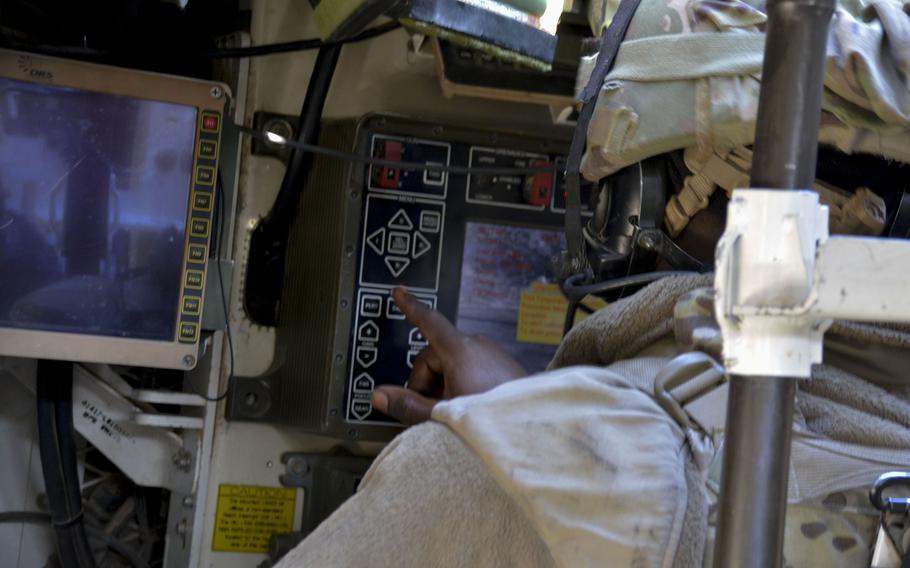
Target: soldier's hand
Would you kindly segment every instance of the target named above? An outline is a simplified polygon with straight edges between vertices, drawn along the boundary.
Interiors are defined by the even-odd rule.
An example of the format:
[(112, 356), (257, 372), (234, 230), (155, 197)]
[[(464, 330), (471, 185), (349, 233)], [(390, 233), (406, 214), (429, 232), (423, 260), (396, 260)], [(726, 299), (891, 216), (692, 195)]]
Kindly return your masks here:
[(418, 328), (430, 344), (416, 358), (406, 387), (382, 385), (373, 392), (372, 403), (374, 408), (408, 425), (428, 420), (434, 406), (440, 401), (460, 396), (485, 392), (507, 381), (527, 376), (527, 372), (495, 343), (484, 337), (468, 336), (460, 332), (440, 313), (430, 309), (408, 293), (406, 289), (399, 287), (393, 291), (394, 300), (411, 324)]

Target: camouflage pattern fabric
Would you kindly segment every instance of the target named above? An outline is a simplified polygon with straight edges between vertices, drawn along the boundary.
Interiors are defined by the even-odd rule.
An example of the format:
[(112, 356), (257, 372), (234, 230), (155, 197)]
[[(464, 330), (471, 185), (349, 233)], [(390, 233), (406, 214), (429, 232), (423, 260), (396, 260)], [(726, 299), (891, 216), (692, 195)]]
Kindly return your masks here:
[[(824, 566), (831, 568), (867, 567), (880, 520), (879, 513), (871, 504), (868, 497), (868, 487), (854, 487), (815, 494), (794, 502), (792, 496), (787, 508), (783, 566), (793, 568)], [(714, 315), (714, 291), (710, 288), (697, 288), (681, 296), (674, 309), (673, 327), (677, 346), (682, 350), (698, 350), (720, 360), (721, 337)], [(797, 399), (797, 422), (795, 426), (796, 440), (804, 432), (817, 428), (836, 440), (840, 437), (836, 431), (828, 431), (814, 419), (809, 399), (821, 385), (808, 381), (801, 384)], [(716, 453), (707, 474), (708, 522), (709, 526), (706, 550), (713, 550), (722, 457), (722, 450)], [(817, 366), (813, 371), (813, 377), (817, 382), (831, 379), (824, 366)], [(892, 445), (891, 441), (879, 438), (874, 432), (864, 443), (870, 445)], [(833, 332), (855, 338), (858, 334), (838, 326)], [(794, 460), (798, 459), (803, 446), (795, 442), (793, 448)], [(829, 398), (825, 400), (823, 414), (830, 414), (833, 407)], [(910, 400), (894, 400), (894, 407), (908, 407)], [(884, 330), (880, 330), (875, 339), (884, 342)], [(908, 421), (908, 415), (894, 420), (895, 424)], [(896, 445), (909, 449), (906, 440)], [(870, 384), (867, 390), (873, 393), (878, 389)], [(795, 476), (791, 472), (791, 495)]]
[[(647, 157), (694, 145), (702, 151), (725, 150), (752, 144), (760, 83), (763, 29), (766, 17), (762, 0), (644, 0), (634, 17), (614, 67), (603, 84), (588, 131), (588, 143), (581, 171), (587, 179), (596, 180)], [(841, 0), (832, 21), (828, 48), (820, 141), (847, 153), (860, 152), (871, 153), (910, 163), (910, 2)], [(589, 17), (596, 34), (606, 26), (618, 6), (618, 0), (592, 0)], [(578, 85), (586, 84), (593, 61), (585, 61), (579, 72)]]

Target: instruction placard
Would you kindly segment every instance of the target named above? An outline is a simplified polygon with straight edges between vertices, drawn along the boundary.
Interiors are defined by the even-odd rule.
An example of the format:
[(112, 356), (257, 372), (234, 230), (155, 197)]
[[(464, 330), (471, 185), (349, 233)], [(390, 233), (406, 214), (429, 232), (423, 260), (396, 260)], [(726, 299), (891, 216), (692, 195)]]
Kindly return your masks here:
[(292, 532), (297, 498), (297, 490), (293, 488), (285, 488), (222, 484), (219, 487), (213, 543), (212, 547), (213, 551), (234, 552), (268, 553), (271, 534)]
[[(564, 323), (568, 302), (561, 292), (557, 284), (535, 282), (527, 289), (521, 291), (517, 332), (517, 340), (522, 342), (552, 345), (558, 345), (562, 339)], [(593, 310), (601, 309), (607, 304), (603, 300), (593, 297), (586, 297), (582, 303)], [(581, 310), (577, 310), (575, 316), (576, 323), (585, 319), (588, 315)]]

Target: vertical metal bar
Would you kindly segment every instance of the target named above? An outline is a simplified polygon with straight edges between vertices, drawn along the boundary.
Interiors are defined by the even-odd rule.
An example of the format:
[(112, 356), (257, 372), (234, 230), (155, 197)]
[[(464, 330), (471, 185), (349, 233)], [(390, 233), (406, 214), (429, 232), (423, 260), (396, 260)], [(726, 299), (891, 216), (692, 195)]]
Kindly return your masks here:
[[(717, 521), (714, 563), (716, 567), (757, 568), (780, 567), (782, 563), (788, 475), (796, 379), (746, 376), (731, 376), (722, 475), (722, 486)], [(828, 28), (835, 0), (769, 0), (766, 42), (753, 158), (751, 186), (756, 188), (779, 189), (810, 188), (814, 180)]]

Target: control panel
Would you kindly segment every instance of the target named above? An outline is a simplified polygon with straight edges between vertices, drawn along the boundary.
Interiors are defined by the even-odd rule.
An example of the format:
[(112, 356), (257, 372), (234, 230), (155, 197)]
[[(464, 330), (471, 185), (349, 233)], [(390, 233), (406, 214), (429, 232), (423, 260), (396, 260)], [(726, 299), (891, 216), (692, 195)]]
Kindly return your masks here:
[[(563, 249), (564, 180), (557, 167), (564, 162), (563, 148), (532, 143), (489, 143), (478, 136), (475, 143), (454, 136), (424, 137), (403, 131), (369, 132), (370, 156), (383, 161), (370, 166), (366, 176), (360, 224), (357, 276), (350, 340), (344, 414), (347, 424), (393, 425), (392, 421), (372, 409), (370, 395), (379, 384), (405, 384), (417, 355), (428, 343), (419, 330), (409, 324), (393, 301), (390, 290), (403, 285), (430, 308), (438, 309), (464, 331), (483, 333), (508, 344), (525, 343), (515, 348), (538, 353), (539, 365), (544, 366), (556, 348), (551, 344), (515, 341), (521, 292), (536, 282), (553, 281), (551, 259)], [(464, 173), (394, 167), (394, 162), (468, 167), (477, 170)]]
[[(390, 296), (394, 287), (403, 286), (429, 307), (438, 310), (466, 334), (482, 334), (495, 341), (533, 373), (544, 370), (560, 340), (566, 305), (555, 279), (553, 259), (565, 249), (564, 225), (565, 187), (562, 171), (571, 131), (548, 137), (488, 131), (378, 115), (356, 121), (323, 124), (320, 144), (372, 158), (371, 164), (317, 157), (301, 200), (297, 222), (288, 242), (286, 270), (276, 338), (277, 365), (267, 377), (238, 377), (228, 406), (231, 419), (279, 422), (346, 439), (381, 440), (393, 436), (401, 426), (371, 407), (371, 393), (382, 384), (405, 385), (415, 359), (428, 342), (405, 318)], [(584, 186), (586, 212), (590, 213), (591, 186)]]

